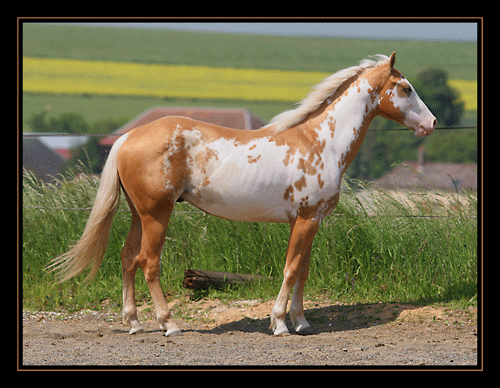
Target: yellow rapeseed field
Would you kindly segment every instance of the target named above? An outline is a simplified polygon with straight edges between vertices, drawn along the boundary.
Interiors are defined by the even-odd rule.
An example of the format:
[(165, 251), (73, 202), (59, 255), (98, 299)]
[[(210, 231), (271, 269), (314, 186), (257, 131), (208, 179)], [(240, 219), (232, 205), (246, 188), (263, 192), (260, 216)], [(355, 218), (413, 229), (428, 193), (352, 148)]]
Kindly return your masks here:
[[(23, 62), (23, 91), (30, 93), (124, 95), (182, 98), (221, 99), (267, 101), (287, 101), (294, 102), (303, 99), (315, 84), (331, 74), (319, 72), (290, 71), (254, 69), (221, 68), (201, 66), (166, 65), (84, 60), (24, 57)], [(475, 82), (454, 80), (452, 85), (460, 90), (465, 89), (466, 109), (476, 109)]]
[(449, 84), (460, 92), (461, 96), (461, 100), (465, 101), (465, 110), (477, 110), (477, 81), (457, 80), (449, 80)]
[(249, 69), (219, 68), (200, 66), (165, 65), (63, 59), (41, 58), (23, 58), (23, 91), (35, 93), (80, 94), (127, 95), (141, 96), (218, 99), (297, 101), (306, 96), (312, 85), (319, 83), (328, 73)]

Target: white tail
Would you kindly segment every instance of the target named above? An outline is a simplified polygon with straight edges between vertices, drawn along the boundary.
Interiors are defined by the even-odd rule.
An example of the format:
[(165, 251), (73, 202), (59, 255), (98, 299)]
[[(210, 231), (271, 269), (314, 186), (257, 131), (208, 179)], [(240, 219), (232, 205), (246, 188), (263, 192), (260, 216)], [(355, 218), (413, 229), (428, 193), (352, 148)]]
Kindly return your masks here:
[(103, 169), (97, 194), (88, 220), (82, 235), (76, 244), (72, 246), (70, 250), (62, 255), (52, 260), (52, 264), (47, 267), (58, 273), (61, 282), (69, 279), (77, 275), (90, 265), (91, 270), (85, 281), (88, 282), (95, 276), (101, 263), (107, 247), (109, 234), (114, 214), (120, 198), (120, 182), (117, 169), (117, 154), (120, 147), (129, 135), (125, 134), (116, 141), (113, 146)]

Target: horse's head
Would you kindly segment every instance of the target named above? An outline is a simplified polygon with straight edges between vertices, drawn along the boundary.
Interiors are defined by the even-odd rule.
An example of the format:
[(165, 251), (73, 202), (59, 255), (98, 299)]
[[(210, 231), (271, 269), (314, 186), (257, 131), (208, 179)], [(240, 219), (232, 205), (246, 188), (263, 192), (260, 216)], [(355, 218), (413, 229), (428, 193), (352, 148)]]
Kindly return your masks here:
[[(408, 81), (399, 71), (394, 68), (395, 60), (395, 52), (393, 52), (387, 65), (381, 67), (388, 67), (385, 69), (379, 69), (386, 75), (378, 79), (385, 79), (381, 86), (379, 97), (379, 113), (384, 117), (392, 120), (414, 130), (416, 136), (420, 137), (432, 134), (437, 123), (437, 120), (420, 98), (412, 86)], [(388, 70), (389, 76), (386, 78)]]

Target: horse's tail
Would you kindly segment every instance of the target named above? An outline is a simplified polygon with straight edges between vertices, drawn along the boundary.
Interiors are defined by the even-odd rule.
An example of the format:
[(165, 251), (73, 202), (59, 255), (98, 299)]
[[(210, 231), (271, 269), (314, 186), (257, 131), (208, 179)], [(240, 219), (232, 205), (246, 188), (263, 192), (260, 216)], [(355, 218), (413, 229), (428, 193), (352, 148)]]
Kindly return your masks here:
[(118, 205), (120, 196), (120, 181), (117, 168), (117, 158), (118, 150), (129, 135), (125, 134), (114, 143), (104, 167), (101, 177), (98, 191), (88, 220), (82, 235), (76, 244), (71, 247), (69, 251), (58, 257), (52, 260), (51, 264), (47, 268), (52, 268), (57, 274), (61, 282), (69, 279), (81, 273), (86, 267), (91, 266), (91, 270), (84, 282), (90, 281), (96, 274), (101, 263), (107, 247), (110, 229), (117, 205)]

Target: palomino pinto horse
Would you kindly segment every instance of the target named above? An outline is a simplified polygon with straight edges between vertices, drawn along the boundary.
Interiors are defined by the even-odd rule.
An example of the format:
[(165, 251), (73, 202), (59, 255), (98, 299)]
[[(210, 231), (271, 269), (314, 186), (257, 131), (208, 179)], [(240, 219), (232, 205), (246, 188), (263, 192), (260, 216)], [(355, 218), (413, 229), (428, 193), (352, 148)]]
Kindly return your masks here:
[(175, 202), (180, 198), (208, 213), (225, 219), (241, 221), (289, 223), (291, 228), (282, 285), (271, 314), (271, 327), (276, 335), (288, 335), (285, 319), (288, 298), (293, 287), (290, 317), (296, 332), (304, 332), (309, 326), (303, 312), (303, 288), (308, 275), (312, 242), (323, 218), (330, 214), (338, 202), (342, 176), (359, 149), (371, 121), (377, 115), (393, 120), (414, 130), (417, 137), (432, 134), (437, 121), (402, 74), (394, 68), (395, 58), (395, 52), (390, 57), (379, 55), (376, 60), (362, 60), (360, 65), (341, 70), (327, 78), (293, 110), (282, 113), (273, 119), (269, 125), (254, 131), (230, 129), (181, 117), (165, 117), (140, 127), (120, 137), (113, 146), (104, 168), (93, 208), (81, 238), (68, 252), (55, 259), (52, 264), (64, 280), (73, 277), (90, 265), (89, 280), (96, 274), (105, 252), (111, 223), (122, 187), (132, 213), (131, 229), (121, 252), (123, 268), (123, 318), (130, 326), (130, 334), (142, 329), (137, 317), (135, 297), (135, 276), (138, 266), (142, 268), (154, 303), (158, 321), (167, 336), (180, 335), (180, 330), (173, 321), (160, 285), (160, 258), (168, 224)]

